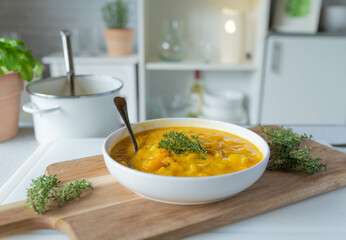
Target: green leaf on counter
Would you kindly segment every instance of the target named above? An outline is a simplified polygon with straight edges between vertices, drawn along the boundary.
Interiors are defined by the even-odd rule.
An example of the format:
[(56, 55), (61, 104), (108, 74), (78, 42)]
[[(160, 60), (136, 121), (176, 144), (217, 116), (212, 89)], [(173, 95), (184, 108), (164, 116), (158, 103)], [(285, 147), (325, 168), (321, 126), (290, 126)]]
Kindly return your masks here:
[(46, 210), (46, 205), (50, 202), (56, 201), (59, 207), (68, 201), (72, 199), (80, 197), (82, 193), (87, 189), (91, 189), (93, 188), (90, 182), (84, 179), (78, 180), (74, 182), (70, 182), (69, 184), (65, 184), (63, 188), (59, 191), (58, 185), (60, 182), (56, 177), (56, 175), (52, 175), (48, 176), (43, 175), (35, 179), (33, 179), (29, 189), (27, 189), (27, 200), (26, 204), (28, 208), (32, 210), (37, 214), (41, 214)]
[(321, 162), (321, 159), (312, 157), (310, 153), (311, 147), (306, 146), (306, 141), (310, 140), (312, 136), (307, 136), (306, 134), (300, 135), (296, 134), (290, 128), (284, 129), (283, 127), (277, 128), (262, 127), (263, 132), (266, 140), (270, 148), (271, 152), (270, 160), (268, 165), (268, 169), (294, 169), (296, 168), (301, 169), (311, 174), (318, 172), (322, 170), (326, 170), (327, 165)]

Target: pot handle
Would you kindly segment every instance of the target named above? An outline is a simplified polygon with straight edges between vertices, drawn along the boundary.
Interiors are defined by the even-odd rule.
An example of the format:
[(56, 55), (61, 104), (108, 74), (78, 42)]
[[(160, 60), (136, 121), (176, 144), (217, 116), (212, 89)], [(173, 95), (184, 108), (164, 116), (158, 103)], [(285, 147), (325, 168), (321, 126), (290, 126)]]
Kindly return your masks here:
[(52, 108), (41, 109), (37, 107), (37, 105), (31, 102), (27, 103), (22, 106), (22, 110), (27, 113), (32, 114), (39, 114), (52, 112), (60, 109), (60, 106), (50, 107)]

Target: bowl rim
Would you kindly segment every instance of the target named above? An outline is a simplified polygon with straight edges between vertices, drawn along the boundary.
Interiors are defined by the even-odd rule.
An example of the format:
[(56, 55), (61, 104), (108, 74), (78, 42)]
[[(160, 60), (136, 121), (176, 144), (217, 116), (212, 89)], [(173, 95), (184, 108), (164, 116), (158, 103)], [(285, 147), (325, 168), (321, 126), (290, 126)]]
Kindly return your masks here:
[[(235, 172), (223, 174), (209, 176), (197, 177), (192, 177), (172, 176), (162, 175), (151, 173), (143, 172), (123, 165), (111, 157), (108, 152), (106, 148), (107, 143), (113, 135), (120, 131), (122, 131), (127, 127), (125, 126), (120, 128), (111, 133), (104, 141), (102, 145), (102, 151), (103, 155), (114, 161), (108, 161), (112, 164), (128, 172), (140, 175), (144, 177), (150, 177), (158, 179), (163, 179), (175, 181), (205, 181), (213, 179), (225, 178), (236, 175), (243, 174), (253, 169), (258, 167), (265, 162), (269, 163), (268, 162), (270, 154), (270, 149), (267, 143), (261, 136), (254, 132), (244, 127), (235, 124), (214, 120), (195, 118), (190, 118), (166, 118), (152, 119), (136, 123), (135, 125), (143, 123), (160, 121), (165, 120), (175, 121), (187, 120), (185, 121), (194, 120), (200, 120), (204, 122), (225, 124), (240, 128), (253, 134), (257, 136), (260, 140), (264, 142), (264, 146), (266, 151), (267, 151), (267, 155), (264, 155), (262, 160), (257, 163), (249, 168)], [(106, 163), (106, 159), (104, 156), (104, 160)], [(252, 142), (246, 139), (248, 141), (253, 144)], [(241, 137), (235, 134), (234, 135)]]

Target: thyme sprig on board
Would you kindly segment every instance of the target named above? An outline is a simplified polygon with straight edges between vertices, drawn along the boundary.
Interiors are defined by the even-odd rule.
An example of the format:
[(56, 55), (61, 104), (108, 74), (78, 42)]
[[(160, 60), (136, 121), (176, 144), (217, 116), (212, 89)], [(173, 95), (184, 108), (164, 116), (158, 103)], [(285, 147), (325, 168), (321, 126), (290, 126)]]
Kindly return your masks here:
[(286, 129), (282, 127), (278, 128), (273, 128), (262, 126), (264, 136), (267, 141), (271, 151), (270, 161), (268, 165), (268, 169), (289, 169), (298, 168), (303, 170), (311, 174), (318, 172), (322, 170), (326, 170), (327, 165), (324, 163), (322, 163), (320, 158), (313, 158), (310, 153), (311, 147), (306, 146), (306, 141), (310, 140), (312, 136), (307, 136), (306, 134), (300, 135), (296, 134), (290, 128)]
[(190, 138), (187, 136), (182, 132), (171, 131), (168, 133), (163, 134), (163, 139), (159, 142), (158, 147), (158, 148), (165, 149), (171, 152), (178, 154), (182, 153), (186, 151), (190, 152), (194, 152), (198, 153), (201, 159), (205, 159), (205, 158), (204, 154), (208, 153), (202, 145), (198, 137), (193, 135), (190, 136)]
[(90, 182), (84, 179), (79, 180), (65, 184), (63, 188), (59, 190), (58, 185), (61, 181), (56, 178), (56, 175), (52, 175), (48, 176), (43, 175), (35, 179), (33, 179), (29, 189), (27, 189), (27, 200), (26, 204), (28, 208), (33, 210), (36, 214), (42, 214), (44, 211), (48, 202), (55, 201), (58, 203), (58, 207), (60, 207), (69, 200), (77, 198), (87, 189), (91, 189), (93, 188)]

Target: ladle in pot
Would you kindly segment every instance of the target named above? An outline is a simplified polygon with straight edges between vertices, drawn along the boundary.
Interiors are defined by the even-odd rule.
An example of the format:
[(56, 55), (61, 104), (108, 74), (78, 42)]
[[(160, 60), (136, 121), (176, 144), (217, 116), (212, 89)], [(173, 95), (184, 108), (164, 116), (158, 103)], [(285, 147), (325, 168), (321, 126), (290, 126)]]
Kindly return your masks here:
[(66, 73), (70, 88), (70, 94), (71, 96), (75, 96), (75, 92), (74, 75), (74, 69), (72, 53), (70, 39), (71, 34), (70, 33), (68, 30), (61, 30), (60, 32), (62, 39), (63, 50), (65, 62)]
[(127, 108), (127, 104), (125, 99), (121, 97), (115, 97), (114, 99), (114, 103), (116, 106), (126, 126), (128, 131), (133, 145), (134, 151), (136, 154), (138, 151), (138, 145), (134, 134), (132, 130), (130, 122), (128, 116)]

